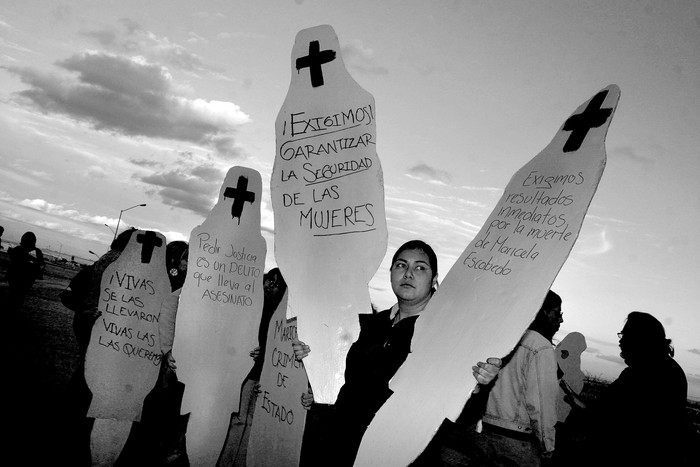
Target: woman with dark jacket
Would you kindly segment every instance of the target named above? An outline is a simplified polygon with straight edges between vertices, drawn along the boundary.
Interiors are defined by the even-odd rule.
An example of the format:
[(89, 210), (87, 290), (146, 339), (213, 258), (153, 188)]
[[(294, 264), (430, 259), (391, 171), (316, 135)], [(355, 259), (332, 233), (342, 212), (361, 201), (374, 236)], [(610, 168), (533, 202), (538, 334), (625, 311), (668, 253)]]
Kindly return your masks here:
[[(346, 357), (345, 383), (341, 388), (333, 408), (331, 427), (328, 431), (329, 442), (323, 448), (322, 457), (314, 462), (328, 462), (332, 459), (333, 465), (340, 466), (353, 464), (364, 433), (377, 412), (392, 394), (388, 383), (406, 359), (411, 350), (411, 341), (416, 320), (427, 305), (438, 287), (438, 269), (437, 258), (432, 248), (423, 241), (413, 240), (402, 245), (393, 256), (390, 271), (392, 289), (398, 302), (389, 309), (376, 313), (360, 315), (360, 334), (357, 340), (351, 347)], [(480, 362), (471, 369), (479, 384), (489, 384), (498, 373), (501, 359), (490, 359), (488, 363)]]

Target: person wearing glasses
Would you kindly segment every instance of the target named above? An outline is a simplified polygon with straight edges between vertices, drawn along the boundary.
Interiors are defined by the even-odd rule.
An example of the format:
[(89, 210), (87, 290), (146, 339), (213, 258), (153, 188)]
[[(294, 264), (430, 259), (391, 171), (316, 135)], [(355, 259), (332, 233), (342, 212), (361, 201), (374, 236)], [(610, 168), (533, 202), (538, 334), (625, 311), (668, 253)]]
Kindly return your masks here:
[(641, 466), (664, 465), (688, 465), (689, 443), (686, 415), (687, 393), (687, 379), (682, 367), (673, 359), (674, 351), (671, 339), (667, 339), (664, 327), (658, 319), (647, 312), (632, 311), (628, 316), (622, 331), (617, 334), (619, 339), (620, 355), (627, 366), (595, 403), (591, 403), (590, 424), (588, 428), (589, 442), (581, 454), (608, 453), (597, 465), (637, 465)]
[(564, 319), (561, 309), (562, 301), (559, 295), (550, 290), (536, 316), (513, 351), (503, 359), (503, 367), (490, 392), (482, 422), (482, 431), (475, 436), (475, 455), (478, 465), (502, 465), (539, 466), (553, 457), (555, 445), (555, 425), (558, 419), (556, 404), (559, 391), (556, 356), (552, 340)]

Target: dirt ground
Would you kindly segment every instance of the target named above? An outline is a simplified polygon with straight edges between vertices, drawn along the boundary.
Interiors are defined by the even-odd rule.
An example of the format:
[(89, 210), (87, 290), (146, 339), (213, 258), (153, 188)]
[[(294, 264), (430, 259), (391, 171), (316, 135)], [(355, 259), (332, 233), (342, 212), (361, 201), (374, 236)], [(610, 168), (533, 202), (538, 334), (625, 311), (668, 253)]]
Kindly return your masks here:
[[(8, 263), (7, 251), (0, 251), (0, 309), (5, 317), (4, 362), (9, 369), (9, 376), (4, 378), (8, 389), (6, 398), (10, 422), (7, 426), (10, 435), (6, 437), (8, 448), (2, 457), (5, 465), (39, 466), (52, 465), (72, 466), (83, 465), (85, 446), (76, 445), (76, 426), (70, 423), (68, 415), (69, 398), (68, 383), (78, 365), (78, 349), (72, 328), (73, 313), (60, 303), (59, 295), (79, 269), (77, 265), (66, 263), (48, 263), (42, 280), (37, 281), (25, 301), (23, 311), (17, 316), (13, 316), (6, 310), (8, 287), (5, 277)], [(443, 461), (442, 465), (462, 465), (458, 444), (463, 442), (463, 433), (452, 431), (443, 441), (441, 448)], [(688, 412), (693, 434), (692, 444), (693, 460), (700, 457), (700, 403), (688, 403)], [(307, 417), (307, 428), (304, 443), (323, 442), (322, 422)], [(587, 383), (584, 396), (595, 399), (595, 393), (604, 389), (605, 382), (593, 381)], [(16, 460), (8, 465), (7, 458)], [(692, 461), (686, 465), (700, 465)]]

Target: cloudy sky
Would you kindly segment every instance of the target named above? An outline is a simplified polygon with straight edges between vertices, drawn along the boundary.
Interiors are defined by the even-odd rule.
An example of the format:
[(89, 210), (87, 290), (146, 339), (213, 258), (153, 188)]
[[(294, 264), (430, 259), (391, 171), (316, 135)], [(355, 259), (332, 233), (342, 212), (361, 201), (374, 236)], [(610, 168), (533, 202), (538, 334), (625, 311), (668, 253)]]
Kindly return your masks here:
[[(119, 230), (129, 225), (161, 231), (168, 240), (185, 239), (212, 208), (227, 169), (240, 164), (260, 171), (264, 183), (262, 229), (269, 246), (266, 270), (274, 266), (274, 225), (268, 186), (275, 153), (274, 121), (289, 87), (290, 53), (298, 30), (329, 23), (339, 36), (344, 61), (355, 80), (376, 98), (377, 150), (383, 166), (390, 255), (403, 241), (422, 237), (436, 248), (443, 277), (486, 220), (513, 173), (545, 147), (575, 108), (608, 84), (617, 84), (623, 93), (607, 137), (608, 164), (577, 243), (552, 287), (563, 296), (565, 322), (558, 338), (573, 330), (584, 333), (588, 342), (583, 369), (612, 379), (622, 370), (616, 335), (630, 310), (650, 311), (663, 322), (676, 347), (676, 357), (688, 375), (692, 395), (700, 399), (700, 247), (696, 237), (700, 222), (700, 4), (694, 0), (664, 2), (587, 0), (544, 1), (223, 1), (72, 1), (4, 0), (0, 7), (0, 224), (6, 228), (3, 241), (17, 240), (26, 229), (37, 233), (40, 247), (90, 260), (106, 251), (121, 211), (146, 202), (147, 206), (124, 211)], [(387, 257), (370, 284), (373, 302), (382, 309), (392, 304)]]

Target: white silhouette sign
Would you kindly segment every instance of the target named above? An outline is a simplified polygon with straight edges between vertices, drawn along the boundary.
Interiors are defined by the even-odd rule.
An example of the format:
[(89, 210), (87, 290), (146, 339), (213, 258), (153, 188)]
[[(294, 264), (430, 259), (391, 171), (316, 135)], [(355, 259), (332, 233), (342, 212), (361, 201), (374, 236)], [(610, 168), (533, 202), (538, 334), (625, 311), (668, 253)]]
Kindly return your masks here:
[(85, 378), (89, 388), (93, 395), (87, 416), (92, 418), (140, 421), (144, 399), (153, 388), (157, 380), (160, 368), (161, 354), (158, 326), (161, 303), (171, 290), (165, 267), (166, 242), (164, 236), (157, 232), (136, 230), (131, 236), (128, 244), (117, 260), (107, 267), (102, 276), (98, 311), (102, 312), (94, 324), (86, 355)]
[(359, 332), (358, 313), (371, 313), (371, 303), (367, 286), (385, 255), (387, 239), (381, 164), (376, 153), (376, 116), (374, 98), (353, 80), (343, 64), (338, 40), (331, 26), (320, 26), (298, 32), (292, 52), (292, 74), (290, 88), (276, 121), (277, 149), (271, 183), (271, 188), (275, 219), (275, 258), (289, 286), (289, 316), (299, 316), (299, 338), (310, 346), (312, 352), (304, 361), (317, 402), (333, 403), (342, 384), (346, 354)]
[(293, 341), (297, 340), (297, 318), (286, 319), (287, 292), (272, 318), (268, 330), (267, 342), (260, 384), (260, 391), (257, 398), (247, 456), (247, 466), (288, 466), (293, 467), (299, 464), (307, 411), (301, 406), (301, 396), (308, 390), (308, 380), (303, 363), (296, 359), (292, 346)]
[(203, 224), (193, 230), (190, 237), (187, 278), (183, 287), (178, 308), (172, 354), (176, 361), (178, 378), (185, 384), (181, 413), (190, 413), (186, 438), (187, 452), (191, 465), (215, 465), (226, 438), (231, 413), (238, 411), (241, 385), (252, 365), (249, 353), (257, 344), (257, 333), (263, 306), (263, 275), (266, 252), (266, 243), (260, 232), (260, 203), (262, 187), (260, 174), (255, 170), (237, 166), (229, 170), (220, 191), (219, 200)]
[(611, 85), (580, 106), (565, 122), (549, 145), (513, 176), (499, 202), (485, 224), (448, 273), (441, 286), (416, 323), (411, 353), (390, 383), (393, 395), (378, 412), (364, 436), (355, 465), (405, 466), (412, 462), (423, 450), (446, 417), (453, 420), (459, 415), (475, 384), (470, 367), (490, 356), (504, 356), (512, 349), (539, 309), (546, 294), (574, 245), (586, 213), (604, 170), (606, 158), (604, 140), (620, 95), (619, 87)]

